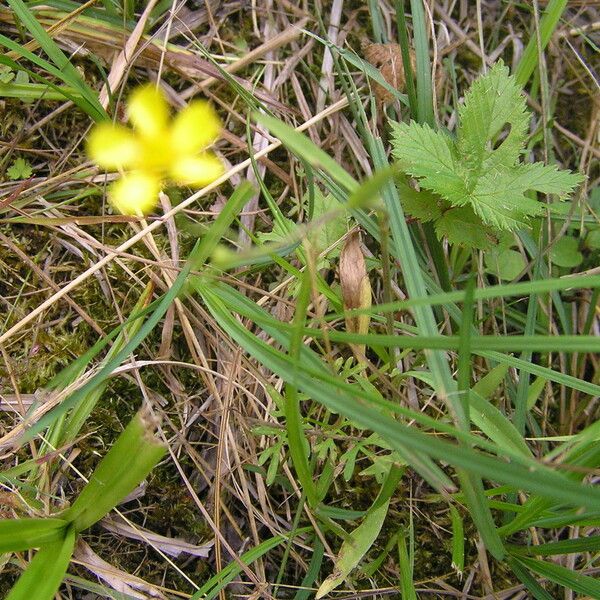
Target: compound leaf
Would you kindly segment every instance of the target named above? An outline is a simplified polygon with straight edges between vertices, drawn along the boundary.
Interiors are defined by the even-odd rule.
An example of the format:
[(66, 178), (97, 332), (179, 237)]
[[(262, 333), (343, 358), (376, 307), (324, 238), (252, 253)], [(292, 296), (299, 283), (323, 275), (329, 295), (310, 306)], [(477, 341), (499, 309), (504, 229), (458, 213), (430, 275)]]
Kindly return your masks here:
[(581, 175), (559, 170), (554, 166), (547, 166), (540, 163), (522, 164), (519, 159), (525, 145), (529, 119), (524, 97), (519, 86), (504, 63), (500, 61), (472, 84), (459, 111), (459, 122), (456, 141), (448, 134), (417, 123), (392, 123), (392, 153), (405, 173), (417, 179), (421, 187), (433, 192), (454, 207), (468, 207), (472, 210), (436, 212), (417, 197), (405, 192), (401, 196), (407, 212), (424, 222), (433, 221), (439, 236), (447, 236), (451, 243), (478, 248), (488, 248), (486, 227), (499, 234), (503, 231), (514, 231), (526, 227), (530, 218), (543, 213), (545, 205), (527, 196), (527, 192), (555, 194), (562, 198), (569, 194), (582, 179)]

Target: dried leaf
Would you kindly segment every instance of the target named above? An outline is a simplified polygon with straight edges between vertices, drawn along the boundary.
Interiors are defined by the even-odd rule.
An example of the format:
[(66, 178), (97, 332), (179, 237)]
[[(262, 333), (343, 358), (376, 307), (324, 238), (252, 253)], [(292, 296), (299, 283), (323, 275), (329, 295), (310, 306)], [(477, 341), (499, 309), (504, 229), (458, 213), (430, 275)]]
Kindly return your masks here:
[[(363, 53), (366, 60), (379, 70), (382, 76), (389, 85), (403, 92), (405, 85), (405, 76), (400, 45), (394, 43), (382, 44), (376, 44), (364, 42), (362, 46)], [(391, 104), (395, 98), (393, 94), (382, 86), (372, 81), (373, 90), (376, 98), (381, 104)], [(415, 54), (411, 49), (410, 54), (410, 59), (413, 70), (415, 69)]]
[(101, 522), (104, 528), (112, 532), (128, 538), (148, 543), (165, 553), (171, 556), (176, 557), (183, 553), (203, 558), (207, 558), (215, 542), (212, 540), (200, 546), (194, 545), (177, 538), (171, 538), (160, 535), (140, 527), (133, 528), (125, 522), (112, 517), (106, 517)]
[(156, 598), (165, 600), (165, 596), (156, 588), (152, 585), (137, 577), (120, 570), (102, 559), (81, 539), (79, 539), (76, 546), (73, 558), (78, 563), (85, 567), (112, 588), (118, 592), (125, 594), (134, 598), (138, 598), (142, 600), (150, 598)]
[[(356, 231), (348, 236), (340, 255), (339, 273), (343, 302), (345, 310), (356, 309), (368, 309), (371, 305), (371, 287), (360, 242), (360, 234)], [(367, 334), (370, 320), (370, 315), (346, 316), (346, 328), (349, 333)], [(358, 356), (364, 356), (365, 345), (350, 345)]]

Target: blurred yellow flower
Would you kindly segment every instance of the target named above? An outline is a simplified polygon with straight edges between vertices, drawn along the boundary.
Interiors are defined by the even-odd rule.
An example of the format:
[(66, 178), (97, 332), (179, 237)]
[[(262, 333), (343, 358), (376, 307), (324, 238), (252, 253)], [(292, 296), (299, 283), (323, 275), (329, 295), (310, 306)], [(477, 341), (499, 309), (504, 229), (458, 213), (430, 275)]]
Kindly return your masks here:
[(176, 184), (197, 187), (203, 187), (218, 178), (224, 171), (222, 163), (213, 153), (206, 150), (218, 137), (222, 125), (214, 109), (205, 101), (194, 101), (181, 111), (171, 120), (167, 103), (161, 91), (152, 85), (145, 85), (134, 91), (127, 102), (127, 116), (133, 128), (106, 122), (96, 125), (91, 132), (87, 142), (87, 153), (102, 169), (123, 171), (123, 177), (109, 188), (109, 200), (121, 214), (140, 215), (150, 213), (157, 203), (159, 191), (166, 179)]

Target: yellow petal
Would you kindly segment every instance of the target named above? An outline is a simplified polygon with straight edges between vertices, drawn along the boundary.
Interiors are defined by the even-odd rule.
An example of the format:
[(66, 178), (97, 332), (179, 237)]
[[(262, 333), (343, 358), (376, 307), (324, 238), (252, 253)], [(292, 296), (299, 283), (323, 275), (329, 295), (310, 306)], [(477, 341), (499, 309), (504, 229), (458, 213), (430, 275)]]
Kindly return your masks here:
[(140, 216), (151, 212), (157, 203), (159, 193), (161, 186), (159, 178), (142, 172), (133, 172), (126, 175), (112, 185), (109, 191), (109, 199), (113, 206), (121, 213), (127, 215), (136, 215)]
[(87, 142), (87, 153), (92, 160), (100, 166), (106, 169), (120, 169), (127, 168), (134, 162), (139, 151), (138, 145), (134, 135), (129, 130), (122, 126), (107, 122), (103, 122), (96, 125), (89, 134)]
[(193, 155), (204, 149), (215, 141), (221, 129), (221, 122), (214, 108), (206, 101), (197, 100), (191, 103), (177, 114), (174, 119), (171, 132), (172, 144), (180, 155)]
[(159, 135), (165, 131), (167, 127), (169, 116), (169, 109), (163, 93), (153, 85), (149, 84), (138, 88), (130, 95), (127, 105), (128, 116), (135, 129), (144, 137), (153, 137)]
[(171, 168), (170, 174), (172, 179), (177, 183), (181, 185), (187, 185), (197, 187), (201, 187), (207, 185), (215, 180), (224, 173), (224, 167), (220, 160), (212, 153), (204, 153), (196, 157), (182, 158), (174, 163)]

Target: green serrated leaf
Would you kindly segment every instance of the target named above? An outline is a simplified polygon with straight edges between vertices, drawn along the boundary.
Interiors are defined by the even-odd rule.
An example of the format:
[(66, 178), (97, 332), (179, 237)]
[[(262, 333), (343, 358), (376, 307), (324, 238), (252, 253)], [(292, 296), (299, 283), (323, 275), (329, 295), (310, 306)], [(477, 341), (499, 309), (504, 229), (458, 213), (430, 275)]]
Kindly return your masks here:
[[(447, 236), (450, 242), (480, 248), (488, 247), (479, 228), (488, 226), (497, 232), (518, 230), (528, 225), (529, 218), (543, 213), (545, 205), (525, 195), (532, 191), (565, 197), (582, 181), (582, 176), (538, 163), (521, 165), (519, 158), (524, 148), (529, 121), (529, 116), (521, 89), (504, 64), (500, 61), (487, 73), (476, 80), (466, 94), (464, 103), (459, 110), (459, 123), (456, 142), (445, 133), (417, 123), (392, 123), (392, 153), (405, 173), (418, 179), (420, 185), (440, 196), (455, 207), (471, 207), (471, 212), (450, 213), (443, 211), (438, 218), (427, 212), (414, 215), (422, 221), (433, 220), (439, 235)], [(463, 231), (456, 231), (463, 216)]]
[[(458, 151), (474, 174), (480, 173), (484, 165), (488, 169), (498, 165), (510, 166), (516, 162), (523, 148), (529, 117), (526, 111), (525, 100), (520, 88), (509, 74), (509, 69), (501, 62), (497, 62), (486, 75), (477, 79), (466, 94), (464, 103), (459, 109), (460, 126), (458, 130)], [(493, 142), (506, 126), (510, 127), (508, 133), (497, 149), (493, 150)]]
[(536, 191), (547, 194), (556, 194), (560, 196), (569, 194), (584, 178), (581, 174), (563, 170), (558, 170), (557, 165), (547, 165), (537, 162), (538, 163), (524, 164), (517, 165), (514, 169), (514, 176), (512, 180), (513, 187), (517, 189), (524, 189)]
[(438, 220), (442, 215), (442, 209), (448, 208), (447, 203), (439, 196), (427, 190), (417, 191), (405, 182), (400, 180), (396, 183), (404, 211), (411, 216), (423, 222), (428, 222)]
[(454, 198), (463, 198), (467, 193), (463, 176), (453, 141), (449, 136), (439, 131), (435, 131), (427, 124), (422, 125), (413, 122), (409, 124), (391, 122), (393, 146), (392, 155), (399, 163), (404, 172), (419, 179), (420, 185), (448, 199)]
[(444, 212), (442, 216), (435, 223), (435, 228), (438, 238), (446, 237), (451, 244), (473, 247), (484, 250), (489, 249), (495, 241), (493, 229), (482, 224), (479, 218), (469, 206), (453, 208)]
[(492, 226), (499, 230), (514, 230), (522, 228), (527, 225), (528, 218), (542, 213), (544, 209), (542, 204), (523, 195), (530, 187), (511, 169), (502, 170), (498, 169), (492, 169), (478, 177), (477, 183), (471, 194), (463, 201), (455, 202), (460, 205), (468, 203), (481, 218), (483, 222)]

